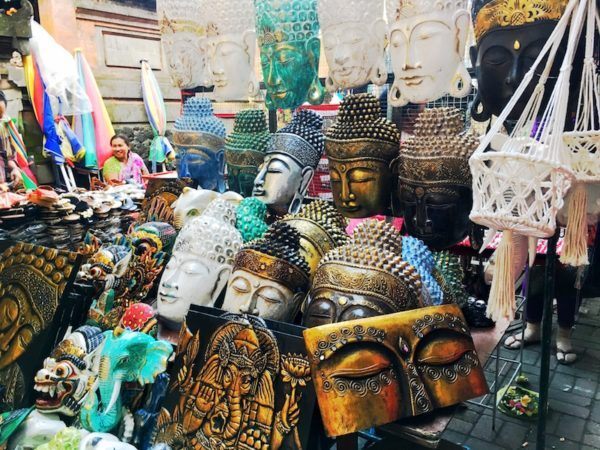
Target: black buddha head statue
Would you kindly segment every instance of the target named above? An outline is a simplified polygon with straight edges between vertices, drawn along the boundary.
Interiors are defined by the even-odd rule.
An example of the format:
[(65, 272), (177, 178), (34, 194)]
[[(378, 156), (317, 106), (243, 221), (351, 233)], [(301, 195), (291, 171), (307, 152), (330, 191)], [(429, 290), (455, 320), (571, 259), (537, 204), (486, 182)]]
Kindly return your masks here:
[[(498, 116), (508, 103), (527, 73), (533, 65), (561, 17), (569, 0), (538, 0), (534, 1), (494, 0), (474, 0), (473, 4), (472, 15), (477, 45), (471, 48), (471, 58), (476, 70), (478, 85), (478, 95), (472, 107), (472, 117), (479, 121), (486, 121), (493, 115)], [(538, 72), (507, 119), (511, 120), (518, 119), (533, 91), (545, 64), (538, 67)], [(553, 71), (558, 71), (558, 64), (554, 64)], [(558, 55), (556, 61), (562, 60)]]
[(409, 234), (422, 240), (429, 246), (438, 249), (450, 247), (465, 238), (469, 229), (469, 216), (472, 206), (472, 181), (468, 160), (478, 145), (478, 140), (474, 135), (462, 133), (464, 127), (461, 112), (454, 108), (436, 108), (423, 111), (416, 120), (415, 135), (402, 143), (399, 156), (392, 165), (398, 176), (398, 185), (394, 195), (395, 215), (402, 215), (405, 220), (405, 227)]

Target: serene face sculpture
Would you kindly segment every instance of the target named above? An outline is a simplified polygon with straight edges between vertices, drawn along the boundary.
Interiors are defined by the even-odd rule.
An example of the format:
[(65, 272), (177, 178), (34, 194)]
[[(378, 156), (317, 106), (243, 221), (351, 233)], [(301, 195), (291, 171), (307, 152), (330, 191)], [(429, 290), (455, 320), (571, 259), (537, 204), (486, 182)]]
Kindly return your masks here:
[(388, 212), (390, 208), (390, 194), (393, 183), (393, 176), (389, 166), (397, 151), (399, 140), (399, 133), (394, 124), (382, 118), (379, 100), (370, 94), (357, 94), (346, 97), (340, 106), (340, 111), (337, 123), (327, 131), (325, 148), (329, 161), (329, 170), (335, 207), (345, 216), (353, 218), (368, 217)]
[(306, 101), (312, 104), (319, 104), (323, 102), (324, 90), (318, 79), (318, 66), (320, 54), (319, 24), (317, 15), (316, 0), (294, 0), (284, 3), (274, 0), (258, 0), (256, 4), (256, 22), (263, 78), (267, 89), (266, 105), (270, 109), (295, 109)]
[(206, 30), (200, 19), (198, 3), (192, 0), (179, 0), (175, 1), (157, 0), (157, 7), (160, 20), (161, 42), (167, 61), (169, 74), (174, 85), (181, 89), (189, 89), (201, 86), (209, 86), (206, 67)]
[[(510, 2), (506, 0), (477, 0), (473, 6), (473, 21), (477, 46), (471, 48), (471, 58), (476, 70), (478, 85), (478, 96), (472, 107), (472, 116), (479, 121), (486, 121), (493, 115), (498, 116), (511, 99), (514, 93), (537, 58), (563, 13), (568, 2), (564, 0), (546, 0), (530, 4), (526, 2)], [(517, 120), (532, 94), (538, 78), (534, 78), (507, 119)]]
[(76, 254), (47, 248), (30, 244), (16, 243), (5, 250), (0, 257), (0, 370), (4, 369), (17, 360), (26, 352), (34, 338), (50, 325), (75, 265)]
[(35, 405), (37, 410), (44, 413), (57, 413), (73, 417), (79, 412), (81, 405), (91, 386), (90, 377), (94, 375), (92, 371), (92, 358), (95, 351), (103, 341), (104, 337), (100, 329), (86, 325), (77, 329), (58, 344), (47, 359), (45, 359), (43, 368), (38, 371), (34, 380), (34, 389), (39, 393)]
[(217, 199), (209, 205), (203, 215), (190, 220), (180, 232), (171, 258), (161, 278), (157, 300), (157, 309), (161, 318), (179, 324), (183, 322), (192, 303), (211, 307), (227, 283), (233, 264), (233, 259), (242, 244), (242, 239), (235, 226), (235, 207), (223, 199)]
[(330, 204), (326, 201), (322, 200), (317, 200), (303, 206), (299, 213), (285, 216), (282, 221), (287, 223), (296, 229), (300, 236), (300, 253), (307, 262), (310, 268), (311, 280), (314, 275), (321, 258), (332, 249), (346, 243), (347, 237), (345, 230), (346, 226), (346, 222), (343, 216)]
[(338, 436), (373, 426), (389, 423), (403, 417), (415, 416), (486, 394), (488, 390), (483, 372), (471, 337), (459, 307), (454, 304), (420, 309), (382, 316), (305, 329), (304, 336), (310, 358), (312, 376), (327, 436)]
[(387, 71), (385, 61), (385, 51), (387, 40), (387, 26), (383, 18), (384, 0), (318, 0), (319, 20), (321, 24), (325, 54), (329, 68), (329, 72), (326, 82), (326, 87), (329, 91), (334, 92), (340, 89), (348, 89), (362, 86), (371, 82), (377, 85), (382, 85), (387, 79)]
[(263, 162), (270, 138), (265, 113), (261, 110), (243, 110), (236, 114), (233, 133), (228, 134), (225, 145), (225, 156), (227, 164), (227, 181), (230, 189), (246, 197), (251, 196), (254, 185), (254, 181), (258, 173), (258, 168)]
[(464, 65), (463, 59), (469, 30), (469, 16), (466, 0), (441, 1), (437, 0), (387, 0), (387, 10), (390, 38), (390, 53), (395, 80), (390, 93), (390, 103), (394, 106), (400, 107), (410, 103), (425, 103), (436, 100), (447, 94), (460, 98), (466, 96), (471, 91), (471, 79)]
[(259, 85), (254, 72), (256, 37), (254, 22), (254, 9), (252, 0), (227, 0), (216, 2), (202, 2), (202, 14), (207, 25), (207, 63), (208, 69), (214, 89), (214, 98), (218, 101), (245, 100), (258, 94)]
[(399, 205), (400, 212), (405, 219), (405, 226), (409, 234), (422, 240), (429, 246), (436, 249), (447, 248), (461, 241), (466, 237), (470, 223), (468, 219), (472, 205), (471, 176), (468, 164), (468, 159), (478, 145), (478, 138), (469, 134), (461, 134), (464, 127), (460, 110), (449, 108), (441, 108), (423, 111), (418, 118), (414, 137), (407, 139), (402, 145), (399, 158), (394, 164), (398, 179), (398, 184), (395, 204)]
[(324, 144), (324, 138), (321, 130), (322, 126), (322, 118), (312, 111), (302, 110), (294, 115), (291, 123), (281, 129), (272, 136), (265, 157), (254, 182), (253, 196), (258, 197), (274, 213), (278, 215), (298, 212), (302, 204), (303, 199), (323, 152)]
[(233, 271), (229, 281), (223, 306), (225, 310), (237, 313), (246, 313), (273, 320), (292, 321), (307, 291), (309, 272), (308, 264), (299, 253), (300, 239), (297, 231), (286, 223), (278, 222), (269, 229), (264, 238), (247, 244), (236, 256)]

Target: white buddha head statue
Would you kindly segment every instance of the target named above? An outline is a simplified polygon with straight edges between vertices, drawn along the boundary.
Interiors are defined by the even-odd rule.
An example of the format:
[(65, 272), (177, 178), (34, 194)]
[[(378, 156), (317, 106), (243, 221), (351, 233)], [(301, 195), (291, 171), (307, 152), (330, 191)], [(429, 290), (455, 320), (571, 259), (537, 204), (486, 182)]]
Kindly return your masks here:
[(165, 269), (160, 282), (157, 301), (158, 314), (163, 319), (177, 323), (183, 322), (191, 304), (212, 306), (227, 283), (231, 272), (235, 256), (242, 245), (242, 237), (235, 227), (236, 218), (234, 205), (226, 200), (219, 198), (210, 203), (203, 214), (187, 221), (178, 235), (171, 258)]
[(257, 95), (259, 91), (259, 85), (255, 72), (256, 39), (254, 5), (252, 0), (229, 0), (209, 1), (203, 0), (201, 4), (202, 16), (206, 22), (207, 32), (207, 64), (208, 74), (214, 87), (214, 96), (217, 101), (238, 100), (246, 100)]
[(395, 80), (389, 95), (391, 105), (398, 107), (411, 103), (425, 103), (436, 100), (447, 94), (461, 99), (471, 91), (471, 79), (463, 62), (470, 23), (470, 17), (467, 8), (468, 0), (386, 0), (391, 59)]
[(329, 71), (326, 81), (326, 88), (332, 92), (342, 89), (348, 89), (362, 86), (369, 83), (381, 85), (387, 81), (387, 71), (385, 63), (385, 51), (387, 40), (387, 26), (384, 19), (384, 0), (318, 0), (318, 10), (324, 48)]
[(162, 47), (167, 62), (167, 66), (173, 85), (181, 89), (189, 89), (201, 86), (210, 86), (206, 69), (206, 28), (202, 21), (197, 0), (157, 0), (157, 7)]

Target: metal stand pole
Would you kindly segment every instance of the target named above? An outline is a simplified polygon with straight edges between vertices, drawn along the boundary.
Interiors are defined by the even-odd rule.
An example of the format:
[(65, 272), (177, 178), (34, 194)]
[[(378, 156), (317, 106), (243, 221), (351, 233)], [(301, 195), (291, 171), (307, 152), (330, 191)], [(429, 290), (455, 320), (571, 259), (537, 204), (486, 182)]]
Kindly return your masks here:
[(544, 299), (542, 326), (542, 330), (540, 382), (540, 393), (539, 411), (537, 425), (537, 437), (536, 450), (545, 450), (546, 434), (546, 424), (548, 412), (549, 377), (551, 344), (553, 313), (553, 301), (555, 290), (556, 249), (559, 233), (558, 229), (554, 236), (548, 240), (548, 248), (546, 256)]

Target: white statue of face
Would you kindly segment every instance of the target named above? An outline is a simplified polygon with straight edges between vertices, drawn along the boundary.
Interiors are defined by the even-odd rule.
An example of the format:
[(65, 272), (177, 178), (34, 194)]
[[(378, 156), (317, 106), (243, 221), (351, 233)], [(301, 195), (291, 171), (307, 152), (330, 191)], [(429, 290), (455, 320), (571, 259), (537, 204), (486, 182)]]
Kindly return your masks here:
[(173, 254), (162, 276), (159, 287), (157, 301), (157, 309), (159, 316), (177, 323), (183, 322), (192, 304), (207, 306), (212, 306), (227, 282), (231, 267), (225, 264), (220, 264), (205, 257), (193, 254), (188, 251), (180, 251)]
[(243, 313), (255, 315), (267, 319), (286, 322), (292, 320), (303, 294), (294, 294), (292, 290), (282, 284), (259, 276), (242, 269), (237, 269), (233, 273), (229, 281), (223, 306), (224, 310), (235, 313)]
[(254, 62), (256, 42), (255, 32), (249, 31), (242, 35), (232, 34), (208, 38), (207, 42), (208, 52), (207, 59), (208, 69), (214, 89), (215, 99), (219, 101), (236, 100), (246, 100), (250, 97), (254, 97), (258, 92), (258, 85), (254, 71)]
[(199, 36), (193, 33), (185, 31), (163, 31), (161, 38), (162, 45), (167, 59), (169, 73), (173, 84), (181, 89), (184, 89), (210, 85), (207, 74), (206, 65), (206, 45), (205, 38)]
[(469, 26), (469, 16), (467, 10), (439, 11), (418, 15), (400, 20), (391, 25), (390, 38), (390, 52), (395, 81), (390, 94), (390, 101), (393, 106), (402, 106), (408, 103), (424, 103), (436, 100), (448, 93), (456, 97), (463, 97), (470, 92), (471, 80), (464, 66), (463, 59)]
[(359, 87), (371, 82), (381, 86), (387, 79), (385, 63), (386, 26), (384, 20), (379, 20), (366, 27), (364, 23), (354, 22), (347, 22), (333, 25), (323, 29), (323, 39), (325, 54), (329, 68), (329, 74), (325, 84), (329, 91)]

